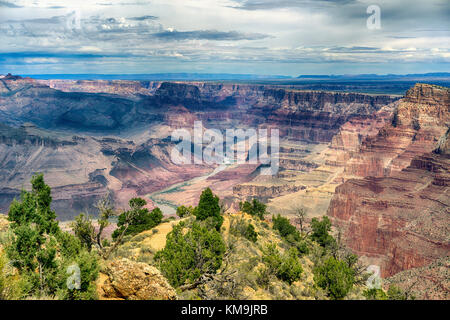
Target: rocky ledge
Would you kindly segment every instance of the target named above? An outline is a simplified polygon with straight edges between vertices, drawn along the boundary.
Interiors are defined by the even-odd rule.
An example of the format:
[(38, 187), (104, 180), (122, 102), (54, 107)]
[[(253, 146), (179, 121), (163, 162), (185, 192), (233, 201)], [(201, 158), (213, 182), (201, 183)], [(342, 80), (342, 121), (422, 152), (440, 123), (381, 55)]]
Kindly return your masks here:
[(177, 300), (176, 292), (162, 275), (158, 269), (145, 263), (139, 262), (134, 262), (124, 258), (119, 260), (115, 260), (108, 263), (105, 269), (105, 273), (101, 273), (97, 283), (97, 291), (101, 300)]

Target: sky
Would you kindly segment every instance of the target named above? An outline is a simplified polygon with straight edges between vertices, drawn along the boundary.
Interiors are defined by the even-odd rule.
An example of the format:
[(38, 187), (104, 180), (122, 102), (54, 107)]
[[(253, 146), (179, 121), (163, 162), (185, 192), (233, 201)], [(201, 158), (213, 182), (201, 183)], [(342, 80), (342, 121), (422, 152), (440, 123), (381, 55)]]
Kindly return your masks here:
[[(450, 72), (450, 0), (444, 0), (204, 0), (23, 0), (0, 0), (0, 74), (68, 74), (85, 73), (108, 74), (171, 73), (185, 72), (194, 73), (227, 73), (294, 76), (312, 74), (360, 74), (364, 73), (395, 74), (438, 72)], [(367, 8), (374, 5), (380, 10), (379, 20), (375, 12)], [(373, 28), (379, 22), (379, 28)]]

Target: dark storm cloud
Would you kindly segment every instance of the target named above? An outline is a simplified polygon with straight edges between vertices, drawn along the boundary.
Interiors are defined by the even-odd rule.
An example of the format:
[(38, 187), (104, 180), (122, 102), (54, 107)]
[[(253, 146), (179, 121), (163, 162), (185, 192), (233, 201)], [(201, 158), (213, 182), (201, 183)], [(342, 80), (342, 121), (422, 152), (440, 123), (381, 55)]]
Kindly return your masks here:
[(158, 17), (149, 15), (144, 15), (146, 16), (134, 17), (126, 18), (129, 20), (137, 21), (154, 20), (158, 19)]
[[(446, 0), (425, 1), (417, 0), (398, 0), (396, 1), (382, 1), (373, 4), (379, 5), (381, 16), (381, 25), (384, 30), (415, 30), (420, 29), (426, 26), (430, 28), (430, 32), (439, 29), (450, 30), (450, 25), (448, 17), (450, 16), (450, 1)], [(344, 24), (354, 24), (367, 18), (366, 8), (368, 7), (368, 3), (355, 2), (353, 3), (347, 3), (341, 6), (337, 6), (332, 10), (328, 11), (330, 18), (334, 21)]]
[(280, 8), (307, 7), (314, 7), (326, 5), (339, 5), (351, 3), (355, 3), (355, 0), (281, 0), (277, 1), (271, 0), (239, 0), (235, 2), (240, 3), (235, 6), (230, 6), (233, 8), (245, 10), (266, 10)]
[(136, 2), (131, 2), (107, 3), (96, 3), (97, 5), (104, 6), (139, 6), (148, 5), (151, 3), (147, 1), (138, 1)]
[(175, 40), (195, 40), (193, 39), (201, 40), (229, 40), (233, 41), (242, 40), (255, 40), (264, 39), (270, 36), (262, 34), (256, 33), (248, 34), (235, 31), (231, 31), (227, 32), (212, 30), (206, 30), (184, 31), (175, 31), (166, 31), (155, 33), (154, 32), (153, 36), (160, 39)]
[(396, 39), (415, 39), (418, 37), (410, 36), (388, 36), (389, 38)]
[(74, 59), (91, 59), (98, 58), (121, 57), (130, 57), (130, 53), (110, 53), (106, 54), (84, 53), (60, 52), (4, 52), (0, 52), (0, 61), (4, 61), (13, 59), (15, 60), (19, 59), (32, 58), (51, 58)]
[(376, 47), (355, 46), (354, 46), (350, 47), (334, 47), (327, 49), (327, 52), (346, 53), (370, 53), (377, 52), (381, 51), (381, 49)]
[(5, 22), (10, 23), (29, 23), (48, 24), (59, 24), (64, 21), (65, 21), (66, 17), (67, 16), (54, 16), (50, 18), (38, 18), (34, 19), (14, 20), (8, 20)]
[(369, 5), (373, 4), (379, 6), (381, 10), (381, 22), (383, 28), (393, 30), (412, 29), (416, 30), (425, 26), (432, 26), (431, 31), (443, 30), (450, 31), (450, 1), (446, 0), (420, 1), (422, 0), (403, 0), (389, 1), (379, 0), (372, 3), (353, 0), (282, 0), (278, 1), (268, 0), (235, 0), (235, 4), (230, 7), (242, 10), (270, 10), (282, 8), (295, 8), (320, 12), (327, 14), (331, 22), (344, 26), (359, 25), (364, 24), (368, 16), (366, 10)]
[(4, 1), (0, 1), (0, 7), (13, 8), (22, 8), (22, 6), (19, 6), (15, 4), (8, 2)]

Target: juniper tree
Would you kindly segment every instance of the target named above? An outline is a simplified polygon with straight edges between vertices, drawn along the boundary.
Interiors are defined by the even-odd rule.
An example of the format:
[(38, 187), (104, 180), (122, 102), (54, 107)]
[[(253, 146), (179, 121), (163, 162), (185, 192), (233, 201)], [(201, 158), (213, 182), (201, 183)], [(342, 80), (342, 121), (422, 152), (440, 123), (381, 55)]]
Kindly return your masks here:
[(244, 202), (240, 202), (239, 204), (240, 210), (253, 216), (257, 216), (260, 220), (264, 219), (264, 215), (267, 214), (266, 210), (267, 206), (263, 203), (258, 200), (258, 199), (254, 198), (251, 202), (246, 201)]
[(27, 273), (30, 277), (33, 288), (39, 288), (40, 294), (48, 290), (55, 275), (57, 266), (55, 261), (56, 253), (54, 236), (60, 231), (56, 218), (56, 214), (50, 207), (52, 199), (50, 186), (46, 185), (42, 174), (38, 174), (33, 176), (31, 180), (32, 188), (31, 193), (22, 189), (20, 201), (14, 199), (9, 210), (8, 216), (14, 236), (11, 242), (7, 247), (7, 251), (9, 258), (14, 266), (21, 272)]
[[(43, 174), (32, 176), (31, 182), (32, 186), (31, 192), (22, 191), (20, 201), (14, 199), (10, 207), (8, 217), (13, 235), (11, 240), (6, 247), (7, 254), (13, 266), (17, 268), (20, 277), (26, 280), (26, 290), (25, 294), (42, 296), (43, 295), (58, 296), (69, 299), (90, 299), (95, 297), (94, 282), (98, 275), (98, 269), (97, 258), (82, 248), (81, 243), (76, 237), (60, 229), (56, 220), (56, 214), (51, 208), (51, 188), (45, 184)], [(75, 262), (81, 270), (80, 277), (82, 286), (78, 288), (68, 288), (67, 283), (67, 267)]]
[(206, 188), (202, 193), (197, 207), (195, 208), (193, 213), (200, 222), (209, 218), (211, 219), (213, 224), (218, 231), (223, 223), (223, 218), (221, 214), (221, 208), (219, 202), (219, 197), (215, 196), (212, 192), (210, 188)]
[(318, 218), (313, 218), (311, 222), (311, 228), (312, 230), (311, 239), (315, 241), (321, 245), (322, 247), (326, 247), (334, 245), (336, 242), (334, 238), (329, 233), (331, 230), (331, 222), (327, 216), (323, 216), (322, 220), (316, 219)]

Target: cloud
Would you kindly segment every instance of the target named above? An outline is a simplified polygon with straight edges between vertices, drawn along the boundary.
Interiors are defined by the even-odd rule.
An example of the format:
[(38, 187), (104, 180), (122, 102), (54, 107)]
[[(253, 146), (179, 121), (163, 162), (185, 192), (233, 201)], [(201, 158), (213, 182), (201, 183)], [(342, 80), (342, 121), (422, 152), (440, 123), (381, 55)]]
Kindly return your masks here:
[(257, 33), (243, 33), (235, 31), (230, 31), (226, 32), (214, 30), (207, 30), (185, 31), (167, 30), (162, 32), (154, 33), (153, 36), (160, 39), (177, 40), (213, 40), (218, 41), (225, 40), (229, 41), (248, 40), (258, 40), (263, 39), (269, 37), (268, 35)]
[(149, 15), (144, 15), (146, 16), (134, 17), (126, 18), (129, 20), (137, 21), (154, 20), (158, 19), (158, 17)]
[(24, 19), (22, 20), (8, 20), (5, 22), (10, 23), (29, 23), (48, 24), (58, 24), (66, 20), (66, 16), (52, 16), (54, 17), (46, 18)]
[(103, 51), (99, 48), (95, 46), (83, 46), (77, 51), (82, 52), (100, 52)]
[(16, 4), (5, 1), (0, 1), (0, 7), (13, 8), (22, 8), (22, 6), (16, 5)]
[[(376, 0), (381, 9), (381, 30), (370, 30), (365, 26), (368, 16), (366, 9), (372, 0), (209, 0), (195, 1), (173, 0), (155, 0), (140, 2), (133, 0), (96, 0), (102, 3), (61, 0), (23, 0), (19, 2), (0, 0), (0, 41), (2, 48), (0, 55), (0, 70), (15, 71), (15, 67), (36, 72), (58, 69), (58, 73), (99, 72), (131, 73), (192, 71), (291, 74), (327, 70), (331, 73), (351, 73), (355, 70), (362, 73), (402, 70), (413, 74), (416, 70), (407, 70), (406, 63), (415, 62), (414, 68), (422, 71), (432, 65), (438, 70), (448, 70), (450, 63), (450, 27), (447, 20), (450, 4), (447, 0)], [(6, 2), (25, 6), (21, 10), (3, 9)], [(68, 9), (56, 12), (50, 8), (64, 6)]]
[(90, 52), (82, 52), (78, 53), (74, 52), (60, 52), (50, 51), (48, 52), (43, 51), (39, 52), (0, 52), (0, 61), (19, 59), (24, 61), (28, 59), (28, 61), (33, 61), (33, 59), (37, 61), (41, 59), (91, 59), (95, 58), (116, 57), (130, 57), (130, 55), (126, 53), (102, 53), (102, 54)]
[(293, 8), (297, 7), (302, 8), (314, 7), (328, 5), (339, 5), (351, 3), (355, 3), (355, 0), (280, 0), (276, 1), (272, 0), (237, 0), (237, 5), (229, 6), (236, 9), (249, 10), (266, 10), (284, 8)]
[(147, 1), (143, 0), (144, 1), (126, 2), (122, 2), (118, 1), (114, 3), (108, 2), (110, 3), (97, 3), (97, 5), (104, 6), (143, 6), (151, 4)]
[(25, 61), (24, 62), (28, 64), (51, 64), (58, 63), (59, 61), (58, 59), (54, 58), (27, 58), (23, 60)]

